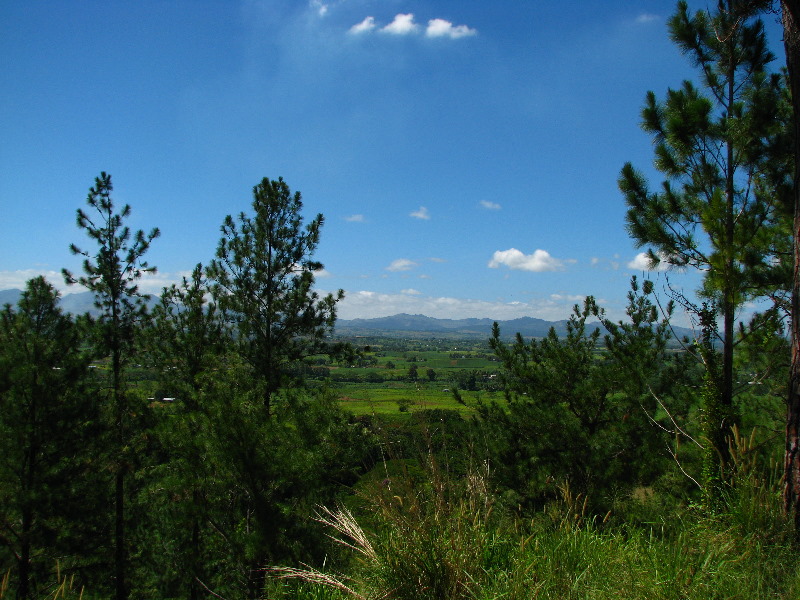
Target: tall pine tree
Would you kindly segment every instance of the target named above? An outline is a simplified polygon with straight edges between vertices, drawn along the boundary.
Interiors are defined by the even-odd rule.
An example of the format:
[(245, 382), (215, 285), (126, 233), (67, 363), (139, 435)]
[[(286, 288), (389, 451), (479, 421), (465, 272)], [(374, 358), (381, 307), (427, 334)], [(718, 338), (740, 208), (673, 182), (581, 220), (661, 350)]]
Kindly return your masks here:
[[(224, 431), (222, 451), (230, 458), (230, 466), (246, 492), (248, 515), (252, 515), (253, 540), (248, 553), (248, 596), (256, 599), (263, 586), (265, 564), (275, 553), (287, 524), (285, 506), (297, 466), (293, 459), (300, 451), (299, 447), (285, 455), (285, 445), (296, 430), (288, 396), (283, 406), (276, 406), (277, 394), (289, 386), (292, 365), (325, 349), (327, 335), (335, 324), (337, 302), (344, 296), (342, 291), (322, 297), (313, 289), (315, 273), (324, 267), (313, 257), (319, 242), (323, 218), (320, 213), (304, 227), (300, 192), (292, 193), (282, 178), (271, 180), (264, 178), (253, 190), (253, 217), (242, 212), (236, 220), (229, 215), (224, 220), (216, 257), (207, 269), (214, 297), (232, 328), (233, 340), (249, 372), (247, 382), (238, 381), (234, 391), (217, 394), (225, 404), (223, 413), (215, 417), (216, 440)], [(253, 415), (251, 398), (258, 398), (261, 408)]]
[(64, 268), (63, 273), (67, 284), (79, 284), (94, 293), (96, 308), (100, 311), (99, 326), (100, 335), (98, 350), (110, 359), (110, 409), (115, 441), (114, 489), (115, 505), (115, 596), (117, 600), (126, 600), (129, 594), (126, 571), (128, 560), (126, 533), (126, 495), (125, 482), (130, 462), (128, 455), (131, 416), (126, 393), (125, 374), (126, 363), (132, 354), (137, 326), (146, 313), (146, 297), (139, 293), (138, 281), (146, 273), (155, 271), (155, 267), (150, 267), (144, 258), (152, 241), (161, 234), (156, 227), (147, 234), (138, 229), (133, 235), (124, 221), (130, 216), (131, 208), (126, 204), (118, 213), (111, 195), (113, 189), (111, 176), (103, 172), (97, 178), (87, 197), (89, 212), (77, 209), (77, 224), (98, 247), (92, 251), (85, 251), (73, 244), (69, 247), (73, 254), (83, 256), (83, 275), (77, 277)]
[(86, 519), (91, 508), (90, 495), (82, 496), (89, 458), (87, 451), (93, 444), (91, 437), (96, 431), (96, 406), (87, 388), (89, 357), (82, 351), (79, 327), (57, 307), (58, 293), (42, 276), (28, 282), (16, 309), (6, 306), (0, 313), (0, 524), (0, 541), (13, 552), (16, 564), (14, 572), (18, 599), (40, 597), (39, 583), (50, 583), (49, 573), (59, 558), (66, 569), (76, 562), (67, 556), (76, 549), (70, 540), (77, 529), (91, 530)]
[(794, 265), (792, 283), (791, 317), (792, 321), (792, 355), (787, 406), (784, 475), (784, 506), (787, 514), (793, 515), (796, 533), (800, 536), (800, 0), (782, 0), (784, 39), (793, 110), (793, 173), (794, 177), (793, 194), (793, 245)]
[(264, 178), (253, 190), (253, 217), (242, 212), (236, 221), (228, 214), (221, 228), (223, 236), (219, 243), (216, 255), (208, 270), (215, 298), (234, 326), (241, 354), (252, 367), (262, 388), (264, 408), (267, 415), (271, 413), (273, 397), (281, 387), (291, 363), (320, 351), (326, 335), (333, 327), (336, 316), (336, 303), (343, 298), (343, 290), (321, 298), (313, 288), (316, 273), (324, 266), (312, 258), (318, 245), (324, 217), (319, 213), (308, 225), (303, 226), (301, 193), (293, 194), (282, 178), (271, 180)]
[[(629, 163), (624, 166), (618, 182), (628, 205), (627, 228), (638, 245), (647, 247), (652, 264), (667, 261), (671, 266), (696, 268), (704, 274), (700, 294), (714, 303), (722, 319), (722, 357), (719, 377), (714, 376), (713, 403), (719, 407), (720, 420), (710, 426), (725, 431), (736, 421), (734, 406), (734, 350), (736, 342), (736, 312), (747, 300), (787, 288), (788, 209), (774, 184), (786, 178), (785, 119), (783, 77), (767, 70), (774, 57), (768, 49), (763, 24), (757, 17), (766, 2), (719, 0), (715, 11), (690, 14), (686, 2), (679, 2), (677, 12), (669, 21), (670, 37), (700, 72), (701, 88), (686, 80), (679, 89), (670, 89), (662, 102), (650, 91), (642, 112), (644, 129), (654, 137), (656, 168), (666, 176), (660, 189), (652, 192), (643, 176)], [(726, 437), (714, 435), (716, 455), (727, 455)]]

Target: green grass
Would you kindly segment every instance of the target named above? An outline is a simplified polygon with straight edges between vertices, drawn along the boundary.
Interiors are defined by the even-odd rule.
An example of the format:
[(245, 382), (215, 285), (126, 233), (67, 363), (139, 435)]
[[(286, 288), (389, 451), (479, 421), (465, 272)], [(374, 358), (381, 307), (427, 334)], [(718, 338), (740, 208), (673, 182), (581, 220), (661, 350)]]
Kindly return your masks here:
[(786, 534), (766, 537), (739, 529), (724, 517), (711, 519), (692, 513), (664, 528), (619, 527), (607, 528), (593, 520), (584, 520), (574, 511), (560, 511), (564, 518), (551, 520), (545, 512), (526, 525), (492, 518), (491, 509), (464, 498), (443, 505), (419, 490), (394, 490), (394, 495), (377, 496), (379, 525), (366, 531), (346, 512), (327, 513), (325, 521), (357, 557), (346, 572), (350, 576), (316, 573), (312, 580), (301, 570), (290, 575), (305, 581), (298, 587), (284, 580), (276, 580), (287, 594), (268, 596), (299, 599), (390, 598), (397, 600), (619, 600), (795, 600), (800, 597), (800, 569), (796, 560), (797, 549)]
[[(385, 462), (386, 476), (364, 477), (350, 507), (320, 508), (317, 518), (342, 545), (343, 555), (335, 561), (339, 568), (275, 570), (270, 597), (304, 600), (374, 599), (415, 600), (788, 600), (800, 599), (800, 564), (797, 560), (798, 546), (790, 521), (782, 514), (780, 501), (781, 481), (774, 466), (760, 466), (752, 454), (754, 437), (739, 436), (737, 430), (732, 450), (737, 470), (727, 489), (725, 511), (710, 513), (694, 506), (665, 510), (653, 524), (636, 524), (615, 518), (592, 517), (586, 513), (588, 503), (582, 495), (571, 493), (568, 485), (559, 486), (560, 496), (526, 519), (502, 510), (490, 489), (488, 466), (479, 464), (464, 477), (451, 479), (430, 453), (416, 461)], [(655, 503), (651, 495), (631, 495), (629, 502)]]
[[(388, 382), (383, 384), (341, 384), (337, 389), (341, 406), (355, 415), (368, 415), (372, 414), (391, 415), (428, 409), (446, 409), (468, 414), (474, 412), (472, 406), (479, 399), (485, 402), (495, 401), (500, 402), (505, 401), (501, 392), (460, 392), (467, 405), (458, 403), (454, 398), (448, 384), (427, 384), (418, 387), (411, 383), (395, 382)], [(407, 410), (401, 411), (399, 406), (407, 403)]]

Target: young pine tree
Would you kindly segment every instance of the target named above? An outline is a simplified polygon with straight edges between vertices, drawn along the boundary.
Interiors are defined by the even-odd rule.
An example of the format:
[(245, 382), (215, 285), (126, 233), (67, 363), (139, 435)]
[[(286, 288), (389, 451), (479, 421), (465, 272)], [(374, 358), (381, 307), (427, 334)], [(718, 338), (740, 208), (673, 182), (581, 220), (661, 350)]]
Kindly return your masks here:
[(150, 490), (151, 504), (159, 507), (154, 512), (159, 524), (160, 534), (171, 542), (154, 554), (153, 569), (166, 563), (172, 567), (159, 574), (163, 590), (174, 589), (192, 599), (200, 598), (207, 578), (204, 558), (207, 553), (209, 531), (207, 514), (209, 501), (208, 482), (214, 475), (206, 447), (211, 427), (207, 417), (209, 399), (205, 389), (214, 371), (220, 364), (225, 346), (221, 317), (214, 303), (207, 300), (208, 290), (202, 266), (198, 264), (189, 278), (183, 278), (182, 285), (164, 288), (160, 303), (154, 306), (151, 325), (146, 336), (146, 345), (151, 359), (161, 374), (160, 386), (174, 401), (169, 408), (164, 407), (164, 417), (159, 437), (169, 459), (157, 467), (158, 477)]
[[(775, 57), (769, 51), (762, 22), (756, 17), (767, 3), (741, 0), (718, 0), (715, 11), (691, 14), (683, 0), (669, 23), (670, 37), (700, 71), (701, 86), (686, 80), (679, 89), (670, 89), (662, 102), (650, 91), (642, 112), (644, 129), (654, 137), (656, 168), (666, 176), (660, 189), (652, 192), (643, 176), (629, 163), (624, 166), (618, 182), (628, 204), (627, 227), (636, 244), (647, 246), (651, 263), (666, 261), (674, 267), (693, 267), (704, 273), (701, 294), (718, 306), (722, 322), (720, 377), (716, 377), (712, 411), (722, 416), (716, 428), (726, 431), (736, 420), (734, 405), (734, 359), (736, 311), (749, 299), (788, 290), (789, 236), (787, 203), (781, 192), (788, 174), (785, 97), (782, 76), (767, 69)], [(717, 436), (716, 452), (724, 459), (727, 454), (727, 436)]]
[(315, 272), (322, 270), (323, 265), (312, 258), (319, 242), (323, 216), (319, 213), (307, 226), (303, 226), (301, 194), (297, 191), (293, 194), (282, 178), (271, 180), (264, 178), (253, 190), (253, 217), (241, 212), (237, 222), (228, 214), (221, 228), (223, 236), (219, 243), (216, 256), (208, 268), (209, 278), (214, 281), (212, 288), (216, 301), (232, 321), (240, 353), (251, 366), (262, 389), (264, 409), (267, 415), (271, 414), (273, 397), (280, 389), (291, 363), (320, 351), (326, 335), (333, 327), (336, 316), (336, 303), (343, 298), (343, 290), (321, 297), (313, 289)]
[[(79, 561), (71, 554), (77, 551), (76, 532), (94, 530), (88, 522), (89, 512), (97, 509), (85, 487), (89, 455), (97, 425), (96, 407), (87, 387), (89, 359), (83, 351), (79, 327), (57, 307), (58, 293), (42, 276), (28, 282), (16, 309), (8, 305), (0, 313), (0, 521), (2, 528), (0, 540), (15, 556), (13, 573), (19, 599), (39, 597), (41, 585), (51, 583), (49, 572), (59, 559), (67, 569)], [(94, 542), (84, 539), (83, 552)]]
[(98, 247), (93, 251), (85, 251), (73, 244), (69, 247), (72, 253), (83, 256), (83, 275), (77, 277), (64, 268), (63, 274), (68, 284), (79, 284), (95, 294), (95, 305), (100, 312), (98, 325), (100, 333), (97, 351), (110, 358), (110, 410), (114, 435), (115, 555), (115, 596), (117, 600), (126, 600), (129, 592), (126, 574), (128, 560), (126, 534), (126, 491), (125, 482), (130, 462), (127, 452), (131, 430), (129, 409), (124, 375), (126, 363), (132, 354), (137, 328), (146, 311), (145, 296), (139, 293), (138, 281), (146, 273), (155, 272), (155, 267), (150, 267), (144, 258), (152, 241), (161, 234), (156, 227), (147, 234), (140, 230), (132, 234), (125, 221), (130, 215), (130, 205), (125, 205), (118, 213), (111, 195), (113, 188), (110, 175), (103, 172), (97, 178), (87, 197), (89, 212), (77, 209), (77, 224)]

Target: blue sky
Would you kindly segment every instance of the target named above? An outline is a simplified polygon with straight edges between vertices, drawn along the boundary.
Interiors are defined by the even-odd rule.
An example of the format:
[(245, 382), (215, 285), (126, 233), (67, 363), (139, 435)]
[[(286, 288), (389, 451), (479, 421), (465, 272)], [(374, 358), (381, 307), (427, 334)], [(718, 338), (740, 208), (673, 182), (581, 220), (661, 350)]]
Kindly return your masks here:
[[(112, 174), (117, 204), (132, 205), (131, 228), (162, 229), (147, 258), (160, 270), (146, 285), (152, 292), (214, 256), (224, 216), (250, 210), (252, 187), (264, 177), (281, 177), (302, 194), (307, 218), (323, 212), (326, 220), (316, 258), (326, 265), (317, 282), (321, 290), (345, 289), (340, 318), (373, 317), (405, 312), (448, 318), (567, 318), (572, 305), (591, 293), (616, 317), (622, 314), (631, 275), (643, 275), (637, 249), (624, 230), (625, 204), (615, 182), (624, 163), (630, 160), (656, 183), (650, 138), (639, 129), (639, 113), (648, 89), (660, 95), (696, 73), (667, 37), (666, 22), (676, 3), (663, 1), (579, 0), (559, 2), (498, 0), (494, 2), (386, 0), (104, 1), (3, 2), (0, 12), (0, 289), (18, 287), (39, 272), (67, 292), (58, 273), (62, 267), (80, 270), (68, 244), (91, 247), (75, 223), (75, 213), (100, 170)], [(784, 60), (778, 23), (767, 17), (770, 40), (781, 65)], [(671, 284), (689, 290), (697, 286), (697, 275), (674, 273)]]

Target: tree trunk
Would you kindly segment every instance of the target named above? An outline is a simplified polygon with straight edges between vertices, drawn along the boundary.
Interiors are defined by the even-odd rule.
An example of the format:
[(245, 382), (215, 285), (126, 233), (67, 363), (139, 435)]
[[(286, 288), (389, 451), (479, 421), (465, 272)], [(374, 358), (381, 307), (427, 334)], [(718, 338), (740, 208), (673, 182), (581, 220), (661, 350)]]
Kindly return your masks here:
[[(126, 576), (127, 556), (125, 534), (125, 483), (126, 459), (124, 455), (125, 441), (125, 415), (127, 408), (125, 402), (125, 397), (122, 391), (122, 360), (119, 339), (115, 339), (112, 351), (112, 390), (116, 414), (117, 459), (115, 479), (115, 600), (127, 600), (128, 594)], [(119, 326), (115, 325), (117, 332)]]
[(784, 35), (784, 40), (792, 99), (793, 109), (795, 173), (794, 184), (794, 262), (791, 311), (792, 329), (792, 356), (788, 390), (785, 458), (784, 509), (788, 515), (793, 515), (796, 532), (800, 536), (800, 186), (797, 181), (800, 176), (800, 0), (782, 0)]
[(27, 600), (32, 597), (30, 587), (31, 547), (32, 511), (28, 500), (28, 504), (24, 507), (22, 517), (21, 546), (20, 554), (18, 563), (19, 567), (19, 581), (17, 591), (17, 598), (21, 600)]
[(115, 596), (117, 600), (127, 600), (126, 572), (125, 531), (124, 508), (124, 474), (122, 466), (118, 466), (115, 478)]

